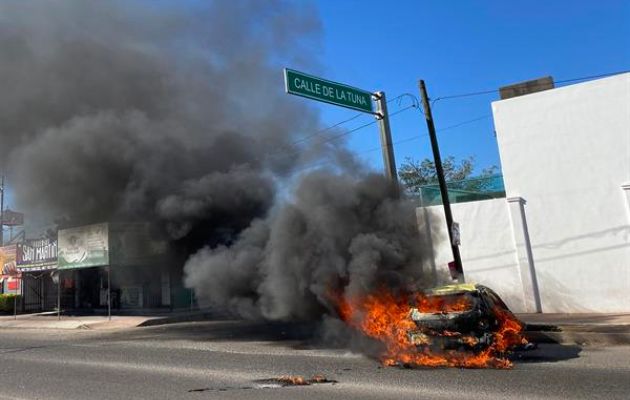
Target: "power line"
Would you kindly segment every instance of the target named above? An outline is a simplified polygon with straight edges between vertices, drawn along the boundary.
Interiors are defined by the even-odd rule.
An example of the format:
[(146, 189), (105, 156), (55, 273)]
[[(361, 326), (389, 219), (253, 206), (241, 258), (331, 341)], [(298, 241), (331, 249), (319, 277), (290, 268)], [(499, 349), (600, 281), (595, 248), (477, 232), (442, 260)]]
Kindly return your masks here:
[[(291, 146), (293, 146), (313, 138), (321, 134), (322, 133), (335, 128), (348, 122), (350, 122), (362, 116), (367, 114), (360, 112), (349, 118), (336, 123), (332, 125), (325, 128), (319, 130), (300, 139), (298, 139), (291, 143)], [(403, 98), (411, 98), (413, 107), (419, 108), (419, 100), (412, 94), (408, 93), (404, 93), (386, 101), (388, 104), (397, 100), (400, 106)]]
[[(327, 139), (324, 143), (335, 140), (346, 135), (350, 134), (359, 130), (377, 123), (378, 121), (375, 120), (355, 128), (349, 131), (343, 133), (334, 137)], [(327, 161), (323, 161), (321, 162), (304, 166), (301, 168), (295, 169), (294, 172), (298, 172), (309, 169), (317, 167), (323, 165), (328, 165), (331, 163)], [(389, 114), (390, 118), (406, 111), (412, 108), (417, 108), (417, 104), (413, 104)], [(370, 152), (376, 150), (383, 148), (378, 146), (378, 148), (358, 153), (359, 154)], [(401, 142), (396, 142), (391, 145), (395, 145)], [(297, 151), (296, 154), (300, 154)]]
[[(488, 113), (487, 115), (482, 116), (438, 129), (435, 131), (438, 132), (445, 131), (476, 122), (491, 117)], [(393, 146), (396, 146), (405, 143), (421, 139), (428, 136), (428, 134), (422, 134), (420, 135), (415, 135), (404, 138), (399, 140), (392, 143)], [(308, 165), (298, 169), (294, 170), (294, 172), (298, 172), (320, 166), (328, 165), (332, 164), (328, 161), (324, 161), (317, 163)], [(382, 146), (381, 146), (361, 151), (354, 155), (361, 155), (373, 152), (382, 149)], [(410, 106), (405, 109), (398, 110), (398, 111), (389, 115), (392, 116), (400, 113), (414, 106)], [(376, 122), (372, 122), (365, 125), (368, 126)], [(356, 129), (363, 129), (360, 127)]]
[[(459, 127), (482, 120), (489, 118), (491, 114), (489, 114), (468, 120), (452, 125), (441, 128), (436, 130), (436, 132), (440, 132), (452, 129)], [(428, 134), (423, 134), (421, 135), (414, 135), (400, 140), (393, 143), (394, 146), (404, 143), (417, 140), (429, 136)], [(377, 147), (373, 148), (360, 152), (356, 154), (359, 155), (371, 152), (378, 150), (382, 148), (382, 146)]]
[[(494, 89), (490, 90), (485, 90), (472, 92), (468, 93), (456, 94), (445, 96), (439, 96), (432, 100), (433, 104), (440, 100), (444, 100), (460, 98), (476, 96), (489, 94), (498, 92), (498, 89)], [(554, 84), (562, 84), (580, 81), (600, 78), (610, 76), (621, 74), (625, 73), (630, 72), (630, 70), (624, 70), (620, 71), (595, 75), (567, 79), (556, 81), (555, 80)], [(536, 86), (536, 83), (531, 86)]]
[[(374, 120), (369, 122), (352, 129), (346, 131), (334, 136), (329, 137), (322, 141), (317, 144), (321, 145), (332, 142), (372, 125), (376, 124), (379, 121)], [(411, 104), (413, 105), (408, 106), (389, 114), (390, 117), (392, 117), (408, 110), (412, 108), (417, 108), (416, 104)], [(269, 155), (271, 158), (277, 155), (284, 156), (282, 157), (297, 155), (302, 152), (298, 150), (290, 153), (278, 153)]]
[(470, 120), (464, 121), (460, 123), (442, 128), (436, 129), (436, 132), (438, 132), (452, 129), (465, 125), (472, 123), (489, 118), (490, 117), (491, 117), (490, 113), (485, 115), (481, 116)]

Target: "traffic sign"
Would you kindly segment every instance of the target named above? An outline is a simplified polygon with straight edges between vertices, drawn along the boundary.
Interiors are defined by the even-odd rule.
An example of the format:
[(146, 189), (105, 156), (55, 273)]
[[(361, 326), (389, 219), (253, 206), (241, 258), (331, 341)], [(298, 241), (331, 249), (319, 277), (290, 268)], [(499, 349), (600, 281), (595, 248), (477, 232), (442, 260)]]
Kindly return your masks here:
[(372, 99), (372, 93), (343, 84), (316, 77), (290, 69), (284, 68), (286, 93), (304, 97), (336, 105), (368, 113), (374, 114)]

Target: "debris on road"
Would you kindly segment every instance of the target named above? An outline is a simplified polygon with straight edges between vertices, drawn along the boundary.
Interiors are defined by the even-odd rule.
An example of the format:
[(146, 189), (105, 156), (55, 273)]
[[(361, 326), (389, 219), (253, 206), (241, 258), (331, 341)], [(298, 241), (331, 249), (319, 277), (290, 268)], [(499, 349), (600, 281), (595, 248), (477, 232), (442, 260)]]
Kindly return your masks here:
[(327, 383), (334, 384), (338, 381), (326, 378), (325, 375), (317, 374), (308, 379), (300, 375), (286, 375), (275, 378), (265, 379), (254, 381), (262, 388), (272, 388), (292, 386), (308, 386), (314, 384), (323, 384)]

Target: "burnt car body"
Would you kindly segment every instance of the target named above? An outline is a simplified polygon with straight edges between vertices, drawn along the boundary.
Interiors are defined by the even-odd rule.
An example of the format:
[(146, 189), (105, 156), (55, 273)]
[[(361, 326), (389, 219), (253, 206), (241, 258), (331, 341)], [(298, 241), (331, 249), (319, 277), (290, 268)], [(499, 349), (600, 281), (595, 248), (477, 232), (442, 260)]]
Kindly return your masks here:
[[(459, 284), (446, 286), (425, 291), (418, 299), (426, 304), (418, 304), (412, 305), (409, 314), (417, 329), (411, 330), (407, 333), (409, 339), (419, 350), (427, 348), (432, 351), (441, 350), (467, 350), (475, 352), (484, 350), (492, 345), (503, 321), (508, 318), (524, 326), (510, 310), (495, 292), (483, 285), (471, 284)], [(521, 347), (513, 350), (527, 350), (534, 347), (530, 344), (525, 344)]]

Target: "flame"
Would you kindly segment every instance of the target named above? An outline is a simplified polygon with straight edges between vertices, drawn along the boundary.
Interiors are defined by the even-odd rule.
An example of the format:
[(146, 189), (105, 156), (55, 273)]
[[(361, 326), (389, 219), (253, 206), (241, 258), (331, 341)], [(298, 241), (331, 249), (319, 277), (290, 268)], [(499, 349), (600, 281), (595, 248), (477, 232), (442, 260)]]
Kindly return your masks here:
[[(468, 296), (460, 296), (449, 302), (442, 296), (424, 296), (420, 294), (411, 295), (407, 294), (395, 295), (389, 290), (380, 290), (366, 296), (349, 299), (339, 296), (335, 297), (340, 318), (348, 324), (366, 335), (383, 343), (386, 348), (380, 359), (387, 366), (398, 365), (440, 367), (487, 368), (512, 368), (512, 363), (503, 356), (505, 352), (517, 345), (528, 343), (521, 334), (523, 326), (510, 312), (499, 309), (493, 310), (499, 323), (498, 329), (493, 332), (493, 340), (490, 346), (477, 353), (449, 350), (436, 352), (426, 348), (420, 351), (410, 340), (408, 333), (418, 329), (415, 323), (410, 317), (411, 303), (422, 313), (442, 313), (464, 311), (471, 309), (472, 305)], [(444, 331), (442, 336), (459, 336), (463, 342), (473, 346), (479, 342), (478, 338), (455, 332)]]

